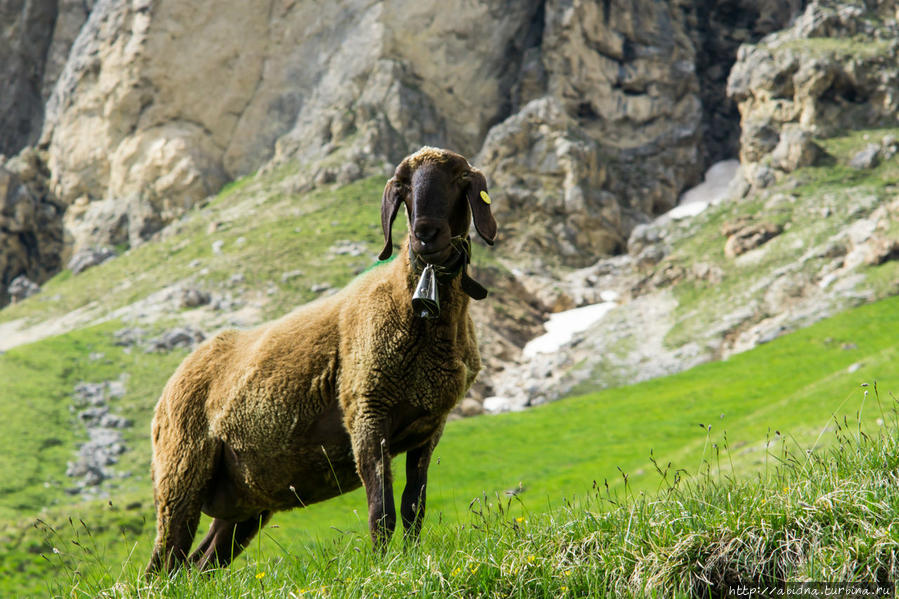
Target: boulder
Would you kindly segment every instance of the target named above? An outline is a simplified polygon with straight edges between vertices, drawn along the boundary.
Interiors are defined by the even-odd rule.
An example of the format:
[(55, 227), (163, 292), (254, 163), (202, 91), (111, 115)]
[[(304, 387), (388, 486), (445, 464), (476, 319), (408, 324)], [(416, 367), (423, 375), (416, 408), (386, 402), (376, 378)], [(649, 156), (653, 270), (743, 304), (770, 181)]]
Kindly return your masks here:
[(858, 169), (867, 169), (872, 168), (878, 165), (881, 150), (881, 146), (877, 144), (867, 144), (864, 148), (853, 155), (849, 162), (849, 166)]
[(725, 225), (722, 232), (728, 237), (724, 249), (725, 257), (733, 258), (760, 246), (782, 232), (782, 226), (764, 221), (763, 223), (731, 223)]
[(888, 261), (899, 259), (899, 239), (877, 238), (868, 245), (867, 253), (865, 257), (865, 263), (869, 265), (878, 265)]
[(40, 292), (40, 286), (29, 279), (24, 275), (20, 275), (12, 280), (7, 290), (9, 297), (13, 303), (19, 302)]
[(549, 255), (561, 256), (565, 263), (580, 266), (592, 263), (597, 255), (605, 255), (623, 250), (626, 239), (619, 200), (604, 187), (608, 173), (602, 159), (600, 146), (567, 114), (559, 101), (551, 97), (544, 97), (532, 101), (519, 112), (491, 130), (475, 162), (488, 173), (492, 188), (494, 213), (503, 226), (500, 232), (502, 239), (513, 245), (512, 251), (534, 256)]
[(784, 172), (791, 172), (805, 166), (812, 166), (823, 150), (812, 140), (812, 134), (794, 125), (785, 125), (781, 132), (779, 142), (771, 154), (772, 164)]
[(147, 342), (146, 353), (157, 352), (167, 352), (177, 348), (191, 348), (203, 341), (206, 337), (202, 331), (189, 327), (177, 327), (166, 331), (159, 336), (152, 339)]
[(83, 249), (74, 255), (67, 264), (67, 268), (72, 271), (73, 275), (77, 275), (87, 269), (101, 264), (115, 257), (116, 253), (112, 248), (104, 247), (93, 247)]

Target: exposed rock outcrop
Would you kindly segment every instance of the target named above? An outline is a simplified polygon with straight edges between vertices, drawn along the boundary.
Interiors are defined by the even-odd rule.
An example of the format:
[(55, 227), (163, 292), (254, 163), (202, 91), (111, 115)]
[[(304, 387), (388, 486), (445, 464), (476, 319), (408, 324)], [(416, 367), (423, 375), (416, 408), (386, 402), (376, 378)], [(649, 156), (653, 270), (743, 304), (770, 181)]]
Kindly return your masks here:
[[(826, 137), (841, 131), (896, 123), (899, 110), (899, 35), (894, 2), (817, 0), (810, 3), (787, 29), (770, 34), (757, 43), (742, 46), (728, 80), (727, 93), (739, 103), (742, 126), (740, 155), (748, 180), (762, 186), (772, 183), (778, 171), (788, 172), (813, 163), (817, 154), (810, 136)], [(769, 165), (777, 169), (760, 175)]]
[(62, 217), (65, 208), (49, 193), (47, 186), (48, 172), (39, 154), (30, 148), (15, 158), (0, 164), (0, 307), (9, 302), (8, 287), (13, 280), (23, 275), (36, 284), (41, 284), (61, 268), (65, 250)]
[(120, 455), (128, 451), (120, 430), (133, 426), (131, 421), (111, 411), (110, 402), (121, 398), (125, 393), (125, 384), (128, 376), (123, 374), (118, 380), (106, 381), (98, 383), (80, 382), (74, 388), (72, 411), (77, 413), (78, 419), (86, 429), (88, 440), (79, 445), (76, 460), (67, 464), (66, 475), (75, 479), (76, 486), (67, 489), (70, 494), (83, 494), (87, 496), (98, 496), (106, 493), (101, 490), (101, 485), (105, 480), (116, 477), (126, 477), (128, 473), (115, 472), (111, 467), (117, 463)]
[(528, 50), (512, 97), (518, 105), (511, 116), (490, 131), (477, 158), (498, 188), (497, 208), (517, 251), (558, 256), (567, 265), (586, 266), (599, 256), (621, 252), (633, 227), (672, 208), (685, 187), (699, 180), (708, 162), (736, 154), (736, 105), (725, 97), (725, 80), (740, 42), (756, 39), (786, 23), (802, 3), (706, 2), (610, 2), (606, 3), (551, 1), (545, 4), (545, 23), (540, 43)]

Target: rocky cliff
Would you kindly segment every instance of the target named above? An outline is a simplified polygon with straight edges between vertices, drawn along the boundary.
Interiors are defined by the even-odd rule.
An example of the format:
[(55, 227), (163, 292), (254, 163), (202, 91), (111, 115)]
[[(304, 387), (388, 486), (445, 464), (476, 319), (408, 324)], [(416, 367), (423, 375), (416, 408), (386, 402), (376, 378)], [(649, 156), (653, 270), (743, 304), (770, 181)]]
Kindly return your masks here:
[[(424, 143), (452, 147), (481, 162), (492, 180), (509, 244), (573, 265), (586, 265), (601, 255), (622, 251), (631, 228), (672, 207), (682, 189), (698, 180), (708, 162), (734, 154), (737, 129), (734, 104), (724, 96), (725, 79), (738, 47), (786, 24), (800, 2), (606, 0), (602, 2), (551, 0), (478, 4), (450, 2), (369, 1), (244, 3), (104, 0), (93, 3), (4, 1), (0, 7), (13, 23), (0, 40), (0, 62), (10, 93), (0, 104), (1, 152), (11, 155), (34, 144), (49, 176), (49, 189), (67, 235), (64, 247), (31, 228), (43, 255), (58, 255), (41, 269), (24, 266), (28, 260), (9, 260), (0, 287), (23, 273), (39, 282), (77, 251), (96, 245), (136, 246), (235, 177), (289, 162), (313, 185), (378, 173)], [(21, 235), (21, 228), (0, 230), (0, 236)]]

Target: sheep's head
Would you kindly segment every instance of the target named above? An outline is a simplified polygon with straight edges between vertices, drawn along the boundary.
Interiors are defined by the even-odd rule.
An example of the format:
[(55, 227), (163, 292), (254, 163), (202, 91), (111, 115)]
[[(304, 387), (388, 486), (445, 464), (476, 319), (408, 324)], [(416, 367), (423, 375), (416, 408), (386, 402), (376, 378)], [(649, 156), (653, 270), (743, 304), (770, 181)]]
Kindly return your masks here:
[(471, 166), (463, 156), (447, 150), (425, 147), (404, 159), (397, 167), (393, 178), (388, 181), (382, 197), (381, 218), (385, 244), (379, 258), (385, 261), (392, 253), (391, 227), (401, 205), (405, 206), (409, 222), (411, 251), (427, 264), (444, 265), (457, 259), (458, 254), (453, 245), (453, 238), (466, 238), (472, 218), (478, 233), (488, 244), (492, 245), (496, 234), (496, 223), (490, 210), (485, 177), (479, 170)]

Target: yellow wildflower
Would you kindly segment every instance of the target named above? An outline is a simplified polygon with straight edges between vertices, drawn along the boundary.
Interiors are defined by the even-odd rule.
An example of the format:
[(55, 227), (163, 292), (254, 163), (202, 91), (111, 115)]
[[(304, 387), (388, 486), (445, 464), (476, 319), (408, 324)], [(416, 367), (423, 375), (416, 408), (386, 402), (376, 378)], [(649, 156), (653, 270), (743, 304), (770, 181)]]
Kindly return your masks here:
[(256, 579), (261, 579), (267, 574), (263, 571), (261, 572), (257, 572), (255, 576)]
[(536, 559), (534, 555), (529, 555), (527, 559), (528, 563), (533, 563), (535, 560)]
[(462, 569), (461, 567), (458, 567), (451, 571), (451, 576), (456, 576), (461, 573)]
[(523, 517), (517, 517), (516, 520), (517, 523), (521, 523), (525, 522), (525, 518)]

